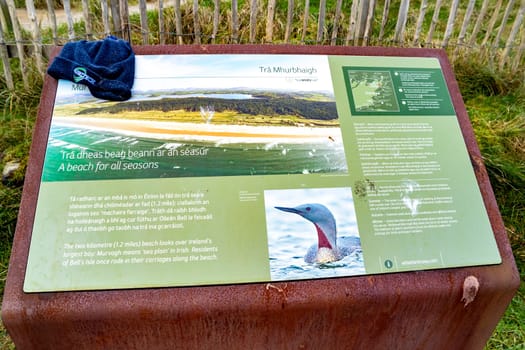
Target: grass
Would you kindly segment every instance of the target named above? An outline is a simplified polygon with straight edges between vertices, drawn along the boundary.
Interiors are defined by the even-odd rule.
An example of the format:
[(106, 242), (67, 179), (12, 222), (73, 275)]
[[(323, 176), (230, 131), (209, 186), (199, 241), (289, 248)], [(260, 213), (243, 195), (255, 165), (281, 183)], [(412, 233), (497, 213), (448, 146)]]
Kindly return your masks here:
[(525, 349), (525, 269), (525, 97), (524, 70), (514, 75), (496, 72), (484, 63), (466, 60), (456, 64), (455, 71), (476, 136), (496, 197), (521, 277), (520, 288), (487, 345), (485, 349)]

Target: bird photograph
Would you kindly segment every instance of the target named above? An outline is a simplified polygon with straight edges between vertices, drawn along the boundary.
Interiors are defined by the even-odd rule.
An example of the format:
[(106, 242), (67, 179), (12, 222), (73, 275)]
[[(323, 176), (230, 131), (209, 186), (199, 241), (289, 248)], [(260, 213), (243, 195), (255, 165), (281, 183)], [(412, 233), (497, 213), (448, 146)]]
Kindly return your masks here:
[(360, 238), (358, 233), (357, 224), (351, 189), (347, 187), (343, 188), (298, 189), (265, 191), (265, 199), (270, 266), (272, 280), (284, 280), (357, 275), (365, 274), (364, 264)]

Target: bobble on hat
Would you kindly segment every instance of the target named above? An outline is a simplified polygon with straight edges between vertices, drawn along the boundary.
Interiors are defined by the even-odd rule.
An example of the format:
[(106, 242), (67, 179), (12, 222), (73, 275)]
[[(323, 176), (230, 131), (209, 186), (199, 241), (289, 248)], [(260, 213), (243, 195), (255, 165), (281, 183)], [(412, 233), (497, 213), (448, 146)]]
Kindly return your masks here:
[(60, 53), (48, 68), (48, 74), (57, 79), (65, 79), (87, 86), (93, 96), (103, 99), (117, 101), (124, 101), (130, 98), (134, 80), (135, 64), (135, 56), (130, 44), (126, 41), (111, 36), (99, 41), (88, 41), (84, 40), (65, 44)]

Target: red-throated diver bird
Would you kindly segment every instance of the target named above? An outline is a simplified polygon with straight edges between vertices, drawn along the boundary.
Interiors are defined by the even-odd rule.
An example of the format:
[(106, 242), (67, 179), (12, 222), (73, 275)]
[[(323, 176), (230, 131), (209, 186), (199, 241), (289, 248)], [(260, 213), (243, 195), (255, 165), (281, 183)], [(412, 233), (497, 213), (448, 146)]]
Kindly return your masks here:
[(337, 261), (349, 255), (356, 250), (361, 249), (360, 238), (356, 236), (337, 237), (336, 221), (332, 213), (326, 206), (316, 203), (307, 203), (292, 208), (288, 207), (274, 207), (277, 209), (286, 212), (298, 214), (307, 220), (313, 223), (317, 231), (318, 239), (318, 243), (311, 246), (308, 250), (304, 258), (305, 262), (310, 263), (327, 263)]

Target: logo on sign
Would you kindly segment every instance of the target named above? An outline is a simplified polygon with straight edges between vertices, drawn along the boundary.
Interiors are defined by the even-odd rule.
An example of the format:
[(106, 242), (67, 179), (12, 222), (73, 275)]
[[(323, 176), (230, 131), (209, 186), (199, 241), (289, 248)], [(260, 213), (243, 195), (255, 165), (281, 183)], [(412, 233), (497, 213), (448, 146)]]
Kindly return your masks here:
[(78, 83), (84, 80), (92, 84), (96, 83), (95, 79), (94, 79), (87, 74), (87, 70), (83, 67), (75, 67), (73, 71), (74, 75), (73, 78), (75, 83)]

